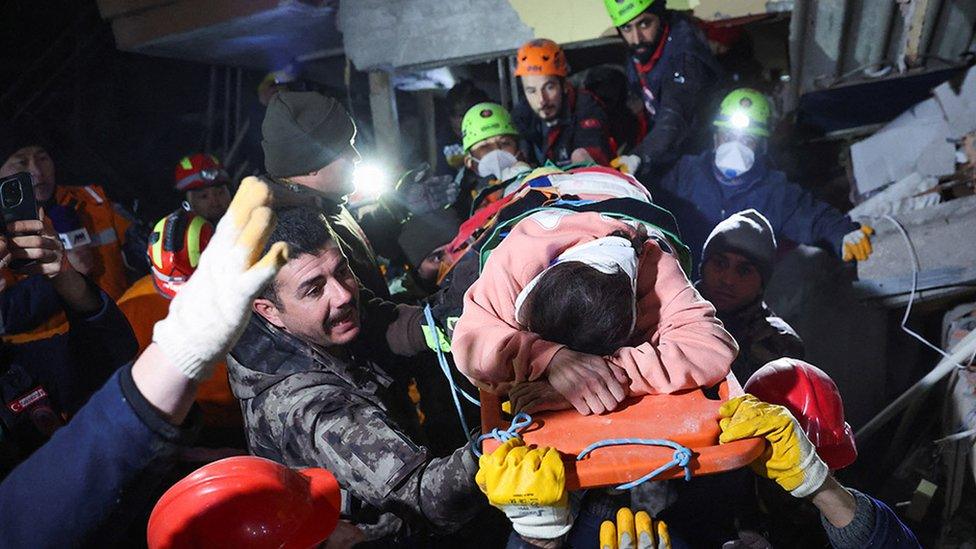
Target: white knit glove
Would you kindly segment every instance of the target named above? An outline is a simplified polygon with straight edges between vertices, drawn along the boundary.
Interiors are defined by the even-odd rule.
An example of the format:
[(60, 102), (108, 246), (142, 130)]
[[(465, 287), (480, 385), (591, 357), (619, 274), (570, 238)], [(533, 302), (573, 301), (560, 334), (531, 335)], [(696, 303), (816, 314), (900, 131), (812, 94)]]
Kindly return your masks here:
[(254, 177), (247, 177), (241, 184), (227, 212), (219, 223), (209, 244), (201, 256), (199, 266), (170, 304), (168, 316), (154, 326), (153, 340), (180, 371), (195, 382), (210, 378), (215, 363), (221, 360), (238, 339), (250, 317), (251, 303), (287, 259), (287, 246), (283, 243), (275, 243), (264, 257), (258, 259), (275, 224), (275, 216), (271, 209), (272, 193), (265, 183)]

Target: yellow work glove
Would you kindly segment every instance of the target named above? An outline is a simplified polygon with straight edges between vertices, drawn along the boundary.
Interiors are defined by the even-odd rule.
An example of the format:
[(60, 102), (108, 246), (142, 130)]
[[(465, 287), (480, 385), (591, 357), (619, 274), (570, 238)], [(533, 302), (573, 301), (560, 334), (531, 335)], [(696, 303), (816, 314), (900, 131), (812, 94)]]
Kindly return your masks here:
[(565, 471), (559, 452), (552, 448), (528, 448), (520, 438), (514, 438), (504, 443), (492, 453), (481, 456), (476, 481), (479, 487), (487, 496), (490, 503), (504, 512), (513, 524), (514, 530), (523, 537), (538, 539), (554, 539), (566, 534), (573, 525), (568, 506), (568, 494), (565, 488)]
[(843, 261), (866, 261), (873, 251), (870, 238), (875, 232), (873, 228), (865, 224), (861, 224), (860, 228), (850, 232), (843, 237)]
[(818, 456), (814, 447), (799, 424), (786, 408), (760, 401), (756, 397), (747, 394), (728, 401), (719, 408), (721, 433), (719, 442), (726, 443), (742, 439), (763, 436), (771, 445), (750, 465), (756, 473), (775, 482), (796, 497), (804, 497), (810, 495), (822, 485), (829, 472), (827, 465)]
[(610, 166), (626, 174), (634, 174), (641, 164), (641, 160), (639, 156), (635, 155), (623, 155), (615, 158), (610, 161)]
[(253, 176), (243, 180), (226, 213), (218, 224), (208, 246), (201, 255), (198, 267), (170, 304), (167, 317), (154, 326), (153, 340), (176, 367), (189, 379), (200, 381), (210, 378), (215, 363), (221, 360), (236, 342), (250, 318), (252, 302), (287, 259), (287, 245), (276, 242), (262, 258), (262, 252), (275, 224), (275, 215), (271, 209), (272, 195), (267, 185)]
[(641, 510), (635, 515), (631, 509), (625, 507), (618, 510), (615, 523), (608, 520), (602, 523), (600, 528), (599, 541), (601, 549), (670, 549), (671, 545), (667, 527), (663, 521), (653, 521), (647, 512)]

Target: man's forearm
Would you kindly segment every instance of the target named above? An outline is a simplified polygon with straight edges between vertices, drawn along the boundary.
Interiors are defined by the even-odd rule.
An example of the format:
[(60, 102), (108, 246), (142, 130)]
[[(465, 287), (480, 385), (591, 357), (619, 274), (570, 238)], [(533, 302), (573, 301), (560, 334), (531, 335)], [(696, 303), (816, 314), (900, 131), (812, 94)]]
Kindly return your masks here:
[(184, 375), (173, 365), (159, 346), (153, 343), (138, 357), (132, 369), (132, 377), (137, 389), (154, 408), (173, 425), (179, 425), (184, 422), (193, 404), (197, 388), (197, 384)]
[(843, 528), (850, 524), (854, 518), (856, 507), (856, 501), (854, 496), (835, 480), (833, 476), (828, 476), (824, 483), (810, 498), (811, 502), (816, 506), (826, 520), (838, 528)]
[(487, 506), (487, 501), (476, 485), (474, 479), (478, 469), (477, 461), (467, 444), (449, 456), (432, 460), (416, 473), (419, 477), (419, 502), (421, 510), (426, 518), (437, 527), (448, 531), (456, 529), (470, 520), (481, 510)]
[(96, 312), (101, 308), (102, 304), (99, 294), (83, 275), (70, 268), (67, 268), (51, 279), (52, 284), (68, 309), (82, 316), (91, 314)]

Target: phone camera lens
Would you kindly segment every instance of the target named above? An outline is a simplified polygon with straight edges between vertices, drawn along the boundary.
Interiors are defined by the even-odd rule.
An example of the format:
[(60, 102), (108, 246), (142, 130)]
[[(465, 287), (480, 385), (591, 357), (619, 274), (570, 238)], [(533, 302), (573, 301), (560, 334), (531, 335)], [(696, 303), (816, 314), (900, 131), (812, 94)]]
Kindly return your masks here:
[(0, 201), (2, 201), (2, 207), (7, 208), (11, 208), (15, 207), (21, 203), (23, 199), (22, 191), (19, 184), (15, 181), (11, 181), (4, 184), (2, 189), (0, 189)]

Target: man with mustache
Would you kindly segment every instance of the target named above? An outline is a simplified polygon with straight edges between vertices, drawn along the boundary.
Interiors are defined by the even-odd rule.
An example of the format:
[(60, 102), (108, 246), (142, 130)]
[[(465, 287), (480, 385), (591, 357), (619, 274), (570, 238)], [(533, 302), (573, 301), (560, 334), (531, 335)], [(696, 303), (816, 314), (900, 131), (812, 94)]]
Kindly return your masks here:
[(392, 544), (405, 543), (420, 532), (447, 532), (458, 528), (487, 507), (473, 479), (479, 466), (468, 444), (444, 458), (437, 458), (423, 445), (416, 411), (407, 397), (393, 381), (405, 362), (394, 355), (395, 345), (385, 318), (396, 313), (391, 302), (360, 299), (359, 283), (320, 210), (309, 205), (278, 211), (278, 223), (268, 242), (286, 242), (290, 257), (263, 294), (251, 302), (254, 314), (228, 358), (231, 388), (241, 403), (250, 453), (294, 467), (325, 467), (333, 472), (345, 492), (342, 515), (363, 530), (365, 539)]

